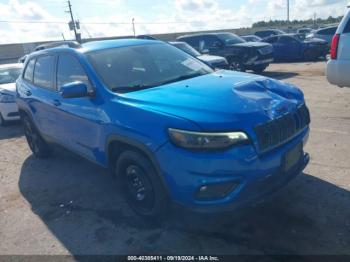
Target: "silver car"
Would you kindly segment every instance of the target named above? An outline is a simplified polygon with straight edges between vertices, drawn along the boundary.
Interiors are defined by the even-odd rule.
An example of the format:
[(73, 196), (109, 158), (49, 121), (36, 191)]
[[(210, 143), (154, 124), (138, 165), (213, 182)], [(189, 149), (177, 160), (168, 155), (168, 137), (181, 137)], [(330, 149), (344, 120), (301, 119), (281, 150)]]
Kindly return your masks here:
[(327, 78), (330, 83), (343, 87), (350, 87), (350, 34), (350, 3), (349, 3), (347, 11), (342, 20), (337, 30), (332, 42), (331, 53), (331, 58), (327, 64)]
[(16, 91), (16, 85), (15, 83), (22, 71), (22, 64), (6, 64), (4, 65), (0, 65), (0, 126), (5, 125), (8, 121), (19, 120), (19, 114), (17, 105), (15, 101)]

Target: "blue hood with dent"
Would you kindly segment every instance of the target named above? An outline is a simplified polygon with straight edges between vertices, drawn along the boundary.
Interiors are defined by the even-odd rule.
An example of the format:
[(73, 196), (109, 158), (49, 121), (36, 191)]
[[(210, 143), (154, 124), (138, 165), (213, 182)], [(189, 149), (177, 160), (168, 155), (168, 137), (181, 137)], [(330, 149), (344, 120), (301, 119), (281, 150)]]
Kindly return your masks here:
[(130, 104), (134, 104), (145, 109), (161, 112), (187, 119), (195, 123), (204, 130), (211, 131), (241, 129), (251, 129), (258, 124), (263, 123), (284, 114), (289, 111), (294, 111), (296, 107), (304, 102), (303, 94), (300, 90), (291, 85), (275, 80), (255, 75), (243, 73), (222, 70), (214, 73), (145, 90), (127, 93), (122, 95), (122, 100)]

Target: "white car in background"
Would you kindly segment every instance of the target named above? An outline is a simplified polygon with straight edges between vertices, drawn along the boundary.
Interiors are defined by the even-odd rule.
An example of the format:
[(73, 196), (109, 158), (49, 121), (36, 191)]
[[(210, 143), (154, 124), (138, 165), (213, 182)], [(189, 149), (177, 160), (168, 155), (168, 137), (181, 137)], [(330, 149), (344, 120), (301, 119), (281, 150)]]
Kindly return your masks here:
[(17, 105), (15, 101), (16, 91), (16, 85), (15, 83), (20, 74), (21, 74), (23, 65), (21, 64), (6, 64), (4, 65), (0, 65), (0, 126), (5, 125), (7, 121), (19, 120), (19, 114)]
[(337, 85), (341, 87), (350, 87), (350, 3), (349, 3), (347, 11), (336, 32), (336, 34), (333, 38), (331, 48), (331, 58), (327, 64), (327, 73), (326, 71), (328, 81), (332, 84)]

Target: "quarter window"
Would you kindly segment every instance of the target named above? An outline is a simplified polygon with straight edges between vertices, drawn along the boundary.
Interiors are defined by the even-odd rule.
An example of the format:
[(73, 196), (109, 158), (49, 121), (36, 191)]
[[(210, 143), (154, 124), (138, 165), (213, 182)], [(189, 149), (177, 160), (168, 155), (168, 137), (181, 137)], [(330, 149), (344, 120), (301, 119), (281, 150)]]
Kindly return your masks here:
[(91, 86), (88, 78), (84, 70), (78, 60), (74, 57), (71, 55), (64, 54), (60, 55), (58, 60), (57, 77), (57, 86), (59, 90), (63, 85), (74, 82), (79, 81), (85, 83), (87, 86), (89, 91), (91, 90)]
[(28, 81), (33, 82), (33, 74), (35, 62), (35, 59), (31, 59), (27, 64), (24, 74), (24, 79)]
[(34, 84), (44, 88), (51, 89), (53, 89), (53, 82), (52, 80), (54, 64), (54, 56), (43, 56), (38, 58), (35, 64), (34, 75)]

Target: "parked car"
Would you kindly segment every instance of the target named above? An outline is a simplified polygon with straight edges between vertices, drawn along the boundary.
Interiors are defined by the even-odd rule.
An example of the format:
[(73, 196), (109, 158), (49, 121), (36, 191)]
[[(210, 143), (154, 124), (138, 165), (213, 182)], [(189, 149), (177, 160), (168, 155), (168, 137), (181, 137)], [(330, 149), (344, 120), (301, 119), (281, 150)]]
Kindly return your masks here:
[(18, 59), (18, 63), (24, 63), (27, 57), (27, 54), (23, 56)]
[(187, 43), (201, 53), (221, 56), (226, 58), (229, 64), (230, 70), (241, 71), (252, 70), (257, 73), (264, 71), (273, 60), (273, 49), (271, 45), (266, 43), (248, 43), (237, 35), (230, 33), (208, 33), (204, 34), (197, 34), (181, 36), (176, 40), (182, 41)]
[(310, 34), (306, 36), (307, 39), (318, 38), (318, 39), (322, 39), (326, 41), (327, 41), (329, 47), (330, 47), (332, 39), (336, 32), (337, 28), (337, 26), (332, 26), (334, 27), (330, 27), (319, 29), (314, 31)]
[(331, 49), (331, 54), (330, 59), (327, 64), (327, 78), (330, 83), (343, 87), (350, 87), (350, 4), (349, 2), (348, 9), (339, 26), (333, 39)]
[(16, 88), (15, 82), (21, 73), (22, 68), (22, 64), (5, 64), (0, 66), (0, 126), (5, 125), (8, 121), (19, 120), (19, 115), (18, 108), (15, 102)]
[(286, 35), (281, 35), (269, 37), (263, 40), (268, 43), (272, 44), (274, 49), (274, 60), (297, 60), (301, 59), (308, 60), (312, 60), (316, 59), (320, 57), (325, 57), (329, 51), (328, 46), (326, 41), (319, 39), (315, 39), (305, 40), (297, 34), (284, 34)]
[(264, 30), (256, 31), (254, 34), (259, 37), (263, 39), (267, 37), (273, 36), (277, 35), (286, 34), (284, 31), (277, 29), (266, 29), (268, 30)]
[(262, 40), (263, 39), (255, 35), (244, 35), (246, 36), (241, 36), (241, 38), (245, 40), (247, 42), (261, 42)]
[(201, 54), (196, 50), (186, 43), (184, 42), (169, 42), (169, 43), (187, 53), (199, 59), (200, 60), (213, 68), (226, 69), (228, 69), (228, 64), (227, 60), (223, 57), (204, 54)]
[(233, 209), (259, 201), (281, 188), (304, 169), (309, 160), (309, 155), (302, 150), (309, 133), (310, 116), (302, 92), (293, 85), (264, 77), (229, 71), (215, 71), (197, 59), (173, 46), (160, 41), (135, 39), (122, 39), (87, 43), (78, 48), (52, 48), (30, 54), (26, 62), (24, 72), (17, 81), (17, 101), (29, 146), (36, 157), (47, 157), (51, 151), (53, 143), (59, 144), (110, 170), (117, 178), (121, 189), (128, 203), (135, 212), (146, 218), (159, 219), (165, 214), (170, 202), (175, 202), (198, 211), (215, 212)]
[(297, 34), (305, 36), (311, 34), (313, 31), (313, 29), (304, 27), (302, 28), (297, 29), (297, 33), (296, 31)]

